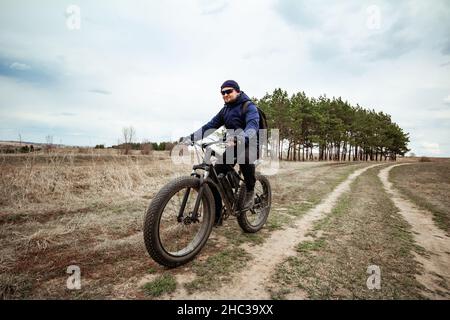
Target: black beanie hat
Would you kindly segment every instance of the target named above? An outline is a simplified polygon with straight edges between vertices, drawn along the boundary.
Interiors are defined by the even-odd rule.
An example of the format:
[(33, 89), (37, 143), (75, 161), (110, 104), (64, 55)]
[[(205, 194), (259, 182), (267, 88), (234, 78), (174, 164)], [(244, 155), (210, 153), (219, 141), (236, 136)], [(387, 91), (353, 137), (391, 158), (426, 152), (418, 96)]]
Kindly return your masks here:
[(240, 92), (240, 88), (237, 82), (233, 80), (229, 80), (225, 81), (222, 85), (221, 88), (222, 89), (225, 87), (229, 87), (233, 88), (237, 91)]

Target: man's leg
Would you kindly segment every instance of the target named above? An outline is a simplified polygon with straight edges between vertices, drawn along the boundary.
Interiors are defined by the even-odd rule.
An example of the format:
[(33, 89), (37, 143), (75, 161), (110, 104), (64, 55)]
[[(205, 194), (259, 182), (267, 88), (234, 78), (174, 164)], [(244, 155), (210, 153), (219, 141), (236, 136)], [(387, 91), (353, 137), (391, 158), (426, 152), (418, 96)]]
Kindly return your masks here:
[(246, 193), (244, 201), (243, 208), (249, 208), (253, 207), (254, 201), (254, 187), (256, 182), (255, 173), (255, 165), (253, 164), (248, 164), (248, 162), (245, 164), (240, 164), (240, 169), (244, 177), (244, 179), (246, 187)]
[(253, 191), (256, 182), (255, 173), (255, 165), (253, 164), (240, 164), (240, 169), (244, 177), (244, 179), (246, 186), (247, 191)]

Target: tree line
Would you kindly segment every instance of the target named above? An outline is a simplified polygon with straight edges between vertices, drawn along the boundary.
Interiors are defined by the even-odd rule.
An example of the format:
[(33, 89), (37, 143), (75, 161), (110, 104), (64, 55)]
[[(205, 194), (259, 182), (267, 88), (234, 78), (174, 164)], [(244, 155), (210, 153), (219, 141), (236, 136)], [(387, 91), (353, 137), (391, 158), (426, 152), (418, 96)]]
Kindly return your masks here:
[(272, 94), (267, 93), (262, 99), (252, 98), (255, 102), (266, 114), (269, 128), (278, 128), (280, 133), (279, 159), (298, 161), (313, 160), (360, 161), (369, 161), (396, 160), (398, 155), (403, 156), (408, 151), (409, 133), (405, 133), (391, 118), (388, 114), (364, 108), (359, 105), (354, 106), (340, 98), (329, 98), (325, 95), (314, 98), (307, 97), (304, 92), (299, 92), (289, 96), (287, 92), (281, 89), (275, 89)]
[(3, 147), (0, 147), (0, 153), (12, 154), (17, 153), (25, 153), (36, 152), (41, 150), (41, 148), (37, 147), (36, 148), (32, 145), (18, 146), (13, 146), (7, 145)]
[[(155, 142), (151, 142), (147, 140), (140, 142), (135, 142), (136, 134), (136, 129), (132, 126), (127, 127), (122, 127), (122, 135), (119, 139), (117, 145), (113, 145), (111, 148), (118, 150), (120, 154), (127, 155), (131, 153), (131, 150), (140, 150), (142, 155), (150, 155), (151, 151), (158, 150), (160, 151), (171, 150), (175, 144), (174, 142), (163, 142), (165, 141), (159, 143)], [(104, 148), (104, 145), (97, 145), (96, 148)]]
[[(153, 142), (132, 142), (125, 144), (126, 143), (121, 143), (117, 145), (113, 145), (111, 148), (115, 149), (132, 150), (140, 150), (142, 151), (147, 149), (150, 151), (156, 150), (159, 151), (163, 151), (172, 150), (172, 149), (175, 144), (174, 142), (159, 142), (161, 143)], [(104, 145), (98, 145), (94, 148), (99, 149), (105, 149)]]

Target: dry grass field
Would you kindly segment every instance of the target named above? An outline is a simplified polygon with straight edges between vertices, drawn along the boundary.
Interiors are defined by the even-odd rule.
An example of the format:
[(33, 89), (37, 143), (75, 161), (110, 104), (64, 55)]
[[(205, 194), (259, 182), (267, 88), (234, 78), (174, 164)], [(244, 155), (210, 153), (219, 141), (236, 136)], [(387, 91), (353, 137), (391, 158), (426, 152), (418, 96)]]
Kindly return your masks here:
[[(0, 298), (5, 299), (209, 299), (217, 298), (276, 299), (416, 299), (429, 298), (448, 299), (450, 295), (449, 263), (450, 259), (449, 222), (450, 161), (409, 161), (373, 163), (351, 162), (344, 163), (322, 162), (281, 162), (278, 175), (270, 177), (273, 195), (272, 209), (266, 226), (256, 234), (244, 234), (234, 218), (227, 219), (222, 226), (214, 229), (206, 246), (192, 262), (175, 269), (162, 268), (150, 258), (145, 250), (142, 233), (143, 219), (149, 203), (157, 191), (174, 177), (191, 173), (190, 166), (173, 164), (167, 152), (154, 152), (148, 156), (139, 155), (121, 156), (107, 152), (82, 154), (79, 150), (34, 155), (0, 155)], [(381, 289), (371, 291), (366, 285), (368, 265), (378, 265), (381, 269)], [(66, 268), (76, 264), (81, 270), (81, 290), (68, 290)], [(412, 208), (411, 220), (404, 208)], [(426, 223), (415, 224), (421, 217)]]
[(397, 167), (392, 170), (392, 180), (398, 189), (418, 205), (427, 209), (433, 213), (433, 218), (437, 225), (450, 236), (450, 216), (449, 212), (450, 204), (450, 167), (447, 162), (422, 162), (415, 165)]

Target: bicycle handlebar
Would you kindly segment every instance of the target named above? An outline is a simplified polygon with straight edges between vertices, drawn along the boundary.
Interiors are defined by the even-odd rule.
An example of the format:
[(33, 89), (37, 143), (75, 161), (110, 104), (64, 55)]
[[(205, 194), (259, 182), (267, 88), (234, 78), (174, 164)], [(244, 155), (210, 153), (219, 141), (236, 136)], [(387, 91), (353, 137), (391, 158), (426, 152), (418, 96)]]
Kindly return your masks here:
[(184, 142), (180, 142), (178, 143), (182, 145), (193, 146), (197, 146), (203, 148), (201, 149), (205, 149), (210, 146), (216, 144), (226, 144), (226, 142), (222, 141), (218, 140), (220, 141), (214, 141), (206, 143), (201, 143), (201, 144), (197, 142), (191, 141), (187, 142), (189, 143)]

